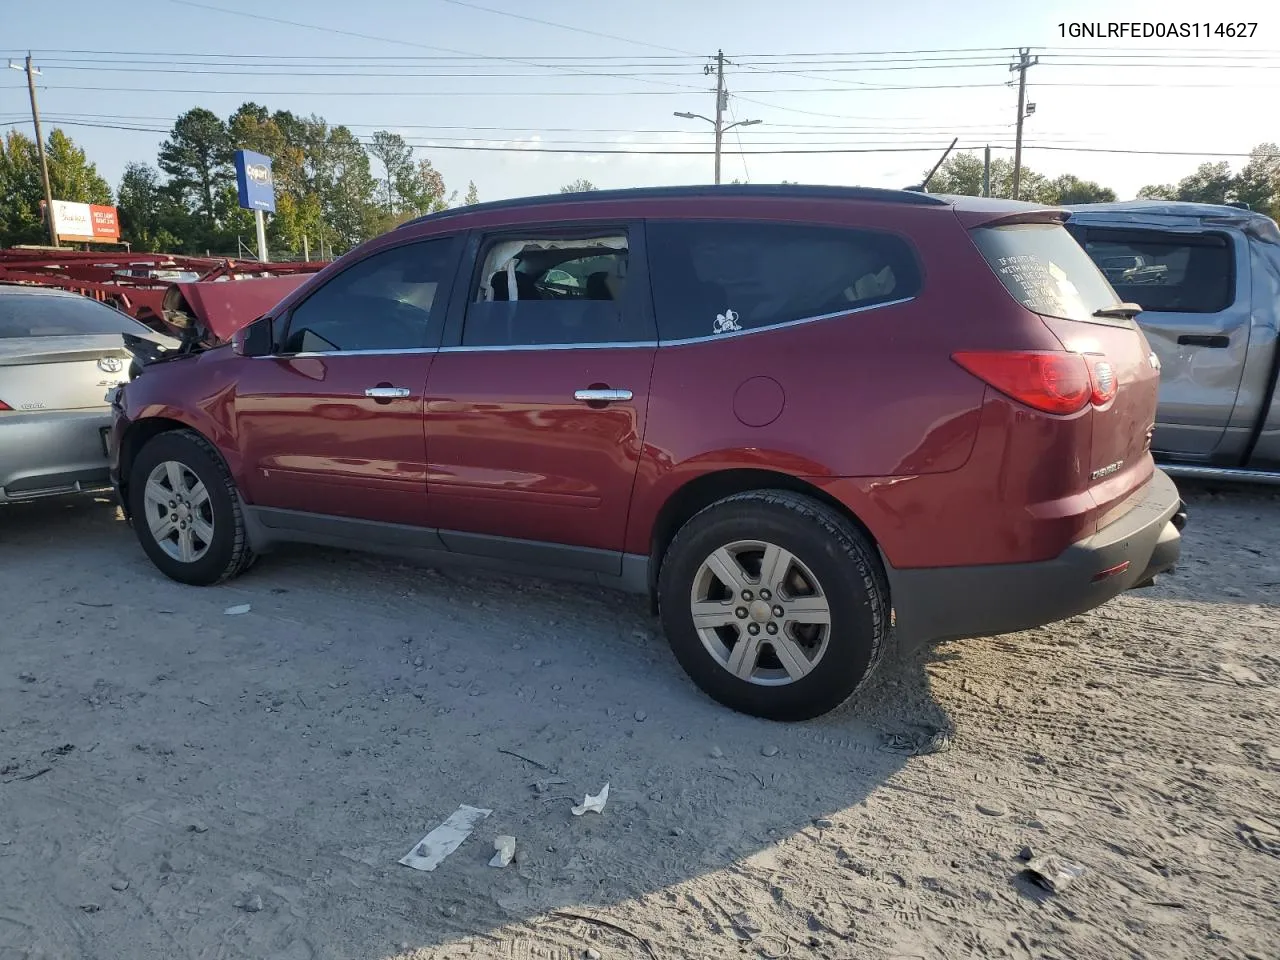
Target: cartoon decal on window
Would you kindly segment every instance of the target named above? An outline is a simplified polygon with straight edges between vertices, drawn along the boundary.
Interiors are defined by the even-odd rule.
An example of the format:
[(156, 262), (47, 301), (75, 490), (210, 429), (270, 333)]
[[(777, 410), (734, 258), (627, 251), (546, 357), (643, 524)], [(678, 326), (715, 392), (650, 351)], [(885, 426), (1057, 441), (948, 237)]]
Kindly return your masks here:
[(727, 309), (724, 314), (718, 314), (713, 326), (713, 332), (717, 334), (726, 332), (739, 331), (742, 329), (738, 322), (739, 314), (731, 309)]

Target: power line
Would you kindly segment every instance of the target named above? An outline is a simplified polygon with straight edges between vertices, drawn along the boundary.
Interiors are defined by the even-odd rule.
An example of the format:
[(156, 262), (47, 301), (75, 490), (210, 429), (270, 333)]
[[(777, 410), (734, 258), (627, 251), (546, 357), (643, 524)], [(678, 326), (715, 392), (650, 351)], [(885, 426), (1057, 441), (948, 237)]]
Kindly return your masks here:
[[(523, 146), (503, 146), (473, 143), (450, 144), (428, 143), (409, 143), (415, 147), (428, 149), (483, 152), (568, 154), (572, 155), (709, 156), (714, 152), (710, 149), (689, 149), (663, 150), (611, 148), (607, 149), (576, 149)], [(1120, 148), (1054, 145), (1033, 141), (1026, 141), (1023, 150), (1128, 155), (1233, 158), (1254, 158), (1253, 152), (1132, 149)], [(845, 146), (816, 149), (797, 148), (742, 151), (746, 156), (871, 154), (876, 153), (935, 153), (946, 144), (940, 140), (928, 145)], [(169, 131), (121, 125), (82, 123), (78, 122), (70, 125), (146, 133), (164, 133)], [(981, 150), (988, 143), (976, 142), (957, 146), (958, 151)], [(990, 143), (993, 149), (1013, 150), (1013, 144)], [(1263, 159), (1280, 159), (1280, 154), (1259, 155)], [(363, 145), (365, 141), (355, 138), (355, 142)]]
[[(516, 63), (527, 66), (540, 66), (536, 62), (503, 56), (476, 54), (462, 50), (425, 44), (401, 38), (391, 38), (359, 33), (358, 32), (269, 16), (261, 13), (253, 13), (220, 7), (191, 0), (168, 0), (169, 3), (230, 15), (246, 17), (258, 21), (266, 21), (280, 24), (377, 42), (397, 44), (446, 53), (499, 61)], [(647, 81), (670, 86), (687, 86), (657, 80)], [(569, 68), (560, 67), (548, 68), (573, 73)]]
[(462, 7), (519, 20), (562, 29), (599, 38), (612, 40), (677, 53), (685, 53), (672, 48), (570, 25), (541, 19), (508, 11), (499, 10), (463, 0), (440, 0), (443, 2)]

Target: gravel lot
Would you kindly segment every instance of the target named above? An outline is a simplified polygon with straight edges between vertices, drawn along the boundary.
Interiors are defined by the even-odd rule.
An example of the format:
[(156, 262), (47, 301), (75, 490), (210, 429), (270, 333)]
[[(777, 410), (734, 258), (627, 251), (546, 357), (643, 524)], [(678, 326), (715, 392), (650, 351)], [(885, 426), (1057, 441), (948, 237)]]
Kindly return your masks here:
[[(1174, 576), (1069, 623), (1013, 636), (954, 644), (886, 667), (855, 709), (804, 725), (779, 725), (735, 715), (703, 698), (676, 667), (642, 602), (593, 589), (503, 580), (305, 548), (268, 556), (244, 578), (212, 590), (177, 586), (154, 571), (109, 502), (30, 504), (0, 511), (0, 958), (574, 958), (820, 957), (825, 958), (1274, 958), (1280, 937), (1280, 699), (1280, 496), (1265, 490), (1192, 489), (1183, 568)], [(494, 811), (434, 873), (414, 871), (396, 861), (462, 803)], [(1053, 895), (1023, 877), (1022, 847), (1084, 865), (1085, 875)], [(518, 860), (503, 870), (487, 866), (497, 834), (518, 838)], [(572, 817), (570, 807), (609, 782), (605, 812)]]

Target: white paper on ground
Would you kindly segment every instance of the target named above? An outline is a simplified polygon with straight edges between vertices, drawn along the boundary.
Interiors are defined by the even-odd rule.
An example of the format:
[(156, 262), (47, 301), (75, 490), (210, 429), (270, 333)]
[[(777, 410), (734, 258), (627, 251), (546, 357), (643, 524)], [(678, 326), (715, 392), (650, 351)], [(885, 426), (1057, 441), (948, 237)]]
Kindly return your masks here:
[(494, 842), (495, 853), (489, 862), (490, 867), (505, 867), (511, 863), (514, 858), (516, 850), (516, 841), (514, 837), (504, 835), (496, 838)]
[(609, 785), (607, 782), (596, 796), (586, 795), (582, 805), (572, 807), (572, 814), (579, 817), (588, 812), (595, 812), (599, 813), (603, 811), (609, 796)]
[(493, 811), (464, 805), (460, 805), (443, 823), (429, 832), (410, 852), (400, 859), (399, 863), (422, 871), (432, 871), (464, 842), (480, 821), (488, 817)]
[(251, 608), (251, 604), (242, 604), (229, 607), (224, 611), (225, 615), (241, 615), (250, 612)]

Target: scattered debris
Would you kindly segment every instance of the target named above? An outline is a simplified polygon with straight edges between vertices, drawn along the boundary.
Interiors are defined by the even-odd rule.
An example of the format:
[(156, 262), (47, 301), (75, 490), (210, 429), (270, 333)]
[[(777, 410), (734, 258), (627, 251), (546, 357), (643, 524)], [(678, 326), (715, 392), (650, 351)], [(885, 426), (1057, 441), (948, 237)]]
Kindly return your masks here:
[(129, 888), (130, 884), (129, 880), (122, 878), (118, 878), (110, 882), (111, 889), (118, 892), (124, 892)]
[(573, 815), (580, 816), (588, 812), (602, 813), (609, 796), (609, 783), (606, 783), (597, 795), (586, 795), (582, 804), (572, 808)]
[(821, 830), (825, 830), (834, 828), (835, 824), (833, 820), (828, 818), (818, 818), (814, 820), (814, 825)]
[(101, 905), (95, 902), (87, 902), (79, 905), (79, 909), (86, 913), (95, 913), (101, 910)]
[(1034, 858), (1034, 852), (1031, 846), (1025, 844), (1020, 850), (1017, 856), (1018, 859), (1022, 861), (1027, 862)]
[(782, 960), (791, 954), (790, 940), (779, 936), (769, 934), (761, 937), (755, 941), (757, 949), (764, 960)]
[(502, 754), (514, 757), (545, 771), (551, 772), (551, 767), (540, 761), (530, 758), (510, 749), (502, 748), (498, 748), (498, 752)]
[(399, 860), (400, 864), (419, 870), (432, 871), (464, 842), (479, 822), (491, 815), (492, 810), (461, 805), (442, 824), (431, 831), (407, 854)]
[(503, 835), (496, 838), (494, 842), (495, 853), (489, 862), (490, 867), (504, 868), (511, 863), (515, 856), (516, 850), (516, 841), (514, 837)]
[(17, 778), (12, 778), (20, 781), (30, 781), (40, 777), (52, 771), (53, 767), (45, 767), (34, 772)]
[(602, 960), (602, 956), (599, 951), (595, 950), (594, 948), (589, 947), (584, 949), (583, 954), (583, 960)]
[(42, 756), (49, 757), (62, 757), (68, 755), (76, 749), (74, 744), (67, 743), (59, 746), (42, 752)]
[(264, 901), (260, 894), (245, 895), (243, 898), (236, 902), (235, 906), (243, 911), (252, 913), (261, 912), (264, 908)]
[(763, 929), (755, 919), (745, 912), (737, 912), (730, 917), (734, 930), (735, 935), (740, 941), (750, 942), (756, 939), (763, 933)]
[(242, 604), (229, 607), (227, 607), (223, 614), (232, 616), (245, 614), (251, 611), (251, 604)]
[(533, 790), (538, 794), (544, 794), (548, 792), (551, 786), (562, 785), (567, 784), (567, 780), (558, 778), (536, 779), (532, 785)]
[(761, 749), (761, 753), (764, 757), (771, 758), (777, 756), (779, 752), (779, 747), (772, 745), (766, 745)]
[(720, 759), (724, 757), (723, 751), (718, 745), (714, 745), (710, 748), (709, 755), (714, 759)]
[(202, 834), (208, 831), (209, 829), (208, 825), (201, 821), (197, 820), (188, 824), (187, 829), (188, 832)]
[(919, 730), (915, 733), (898, 733), (885, 735), (879, 748), (882, 752), (893, 753), (906, 756), (921, 756), (948, 751), (951, 747), (951, 737), (944, 729)]
[(1052, 893), (1058, 893), (1083, 876), (1086, 871), (1084, 866), (1068, 862), (1052, 855), (1043, 855), (1032, 859), (1027, 864), (1025, 872), (1032, 881)]
[(563, 919), (580, 921), (594, 924), (631, 938), (641, 945), (647, 955), (653, 960), (657, 960), (657, 955), (650, 941), (640, 936), (627, 928), (608, 920), (585, 914), (569, 911), (557, 910), (552, 912), (551, 916)]
[(988, 800), (980, 800), (975, 803), (975, 807), (978, 812), (986, 816), (995, 817), (1002, 817), (1006, 816), (1008, 811), (1006, 806), (998, 801)]
[(93, 608), (109, 608), (114, 605), (111, 603), (94, 603), (83, 601), (76, 601), (77, 604), (84, 607)]
[(647, 713), (643, 710), (637, 710), (634, 715), (634, 719), (638, 722), (644, 722), (647, 718)]
[(27, 683), (36, 683), (38, 678), (33, 674), (28, 672), (24, 672), (17, 675), (20, 682)]

